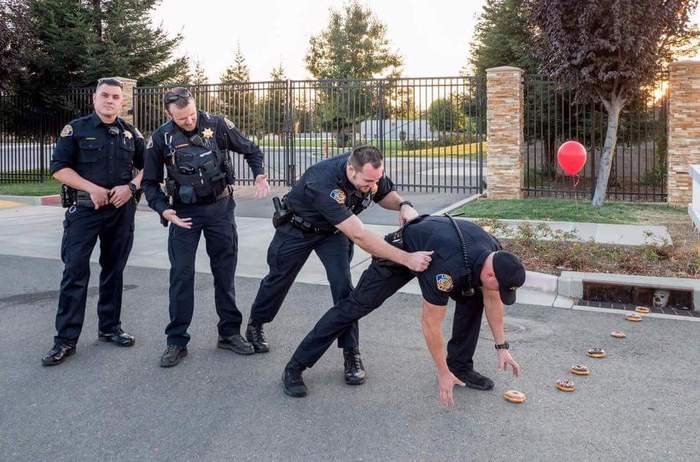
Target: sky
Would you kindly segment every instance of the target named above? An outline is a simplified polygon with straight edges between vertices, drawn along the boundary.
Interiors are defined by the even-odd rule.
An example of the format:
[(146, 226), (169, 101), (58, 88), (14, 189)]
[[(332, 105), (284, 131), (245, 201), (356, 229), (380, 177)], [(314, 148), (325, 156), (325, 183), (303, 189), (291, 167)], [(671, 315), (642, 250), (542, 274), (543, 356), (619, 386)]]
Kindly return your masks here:
[[(211, 83), (216, 83), (224, 69), (230, 65), (238, 42), (249, 67), (252, 81), (268, 80), (271, 71), (281, 63), (289, 79), (311, 78), (304, 66), (304, 58), (308, 50), (310, 37), (318, 34), (327, 26), (330, 8), (341, 10), (345, 0), (164, 0), (152, 14), (155, 25), (159, 24), (172, 35), (180, 32), (185, 36), (178, 52), (202, 63)], [(403, 77), (456, 76), (467, 63), (470, 42), (476, 20), (485, 0), (362, 0), (361, 4), (371, 9), (379, 20), (387, 26), (387, 36), (393, 50), (404, 56)], [(695, 11), (694, 21), (700, 24), (700, 11)]]

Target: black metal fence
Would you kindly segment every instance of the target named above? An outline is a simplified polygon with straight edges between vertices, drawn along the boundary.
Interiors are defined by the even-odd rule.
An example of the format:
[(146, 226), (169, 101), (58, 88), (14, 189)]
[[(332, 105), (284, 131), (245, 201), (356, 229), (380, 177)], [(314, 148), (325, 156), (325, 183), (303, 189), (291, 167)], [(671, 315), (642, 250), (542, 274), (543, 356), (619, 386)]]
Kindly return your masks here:
[[(592, 198), (595, 188), (598, 168), (606, 134), (607, 114), (601, 104), (574, 104), (574, 91), (557, 89), (556, 84), (536, 76), (526, 76), (524, 84), (525, 114), (524, 193), (526, 197), (547, 197)], [(608, 186), (607, 197), (612, 200), (645, 201), (661, 202), (666, 200), (667, 135), (668, 129), (668, 97), (665, 83), (663, 83), (628, 104), (621, 114), (617, 145)], [(559, 145), (568, 140), (577, 140), (585, 146), (588, 153), (588, 160), (576, 183), (558, 167), (556, 156)]]
[[(401, 190), (421, 191), (481, 192), (483, 183), (483, 157), (486, 138), (486, 92), (484, 79), (480, 77), (443, 77), (443, 78), (277, 81), (189, 86), (199, 108), (228, 118), (243, 132), (257, 143), (263, 151), (271, 183), (291, 185), (315, 162), (348, 151), (355, 145), (374, 144), (384, 152), (386, 172)], [(147, 136), (168, 119), (161, 102), (168, 87), (137, 87), (134, 94), (134, 122)], [(239, 182), (252, 183), (251, 174), (241, 155), (236, 157)]]
[(0, 183), (41, 182), (47, 178), (50, 165), (50, 160), (55, 144), (56, 138), (64, 125), (77, 116), (89, 113), (92, 109), (91, 88), (79, 88), (52, 95), (51, 101), (38, 102), (32, 97), (7, 94), (0, 94)]

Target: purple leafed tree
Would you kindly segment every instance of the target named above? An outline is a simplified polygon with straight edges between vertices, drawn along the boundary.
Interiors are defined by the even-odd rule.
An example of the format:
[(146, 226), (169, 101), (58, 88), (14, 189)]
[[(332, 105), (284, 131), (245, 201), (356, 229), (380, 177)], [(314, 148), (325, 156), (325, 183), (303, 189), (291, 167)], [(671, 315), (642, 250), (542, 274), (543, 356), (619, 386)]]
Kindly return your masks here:
[(600, 100), (608, 114), (607, 130), (592, 205), (598, 207), (603, 205), (616, 146), (620, 114), (626, 103), (643, 88), (651, 86), (659, 79), (675, 56), (683, 55), (697, 47), (698, 29), (689, 19), (697, 4), (696, 0), (530, 0), (531, 19), (537, 31), (537, 47), (545, 74), (562, 85), (576, 89), (577, 101)]

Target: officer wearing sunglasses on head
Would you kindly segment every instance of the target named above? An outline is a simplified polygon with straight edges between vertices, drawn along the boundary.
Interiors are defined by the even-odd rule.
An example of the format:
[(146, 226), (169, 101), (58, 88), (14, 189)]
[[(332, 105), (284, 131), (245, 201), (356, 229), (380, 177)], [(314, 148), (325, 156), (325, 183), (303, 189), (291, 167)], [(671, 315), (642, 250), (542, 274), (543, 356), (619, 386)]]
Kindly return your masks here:
[[(370, 146), (361, 146), (346, 154), (322, 161), (310, 167), (298, 182), (281, 201), (275, 197), (275, 214), (273, 221), (276, 231), (268, 250), (267, 259), (270, 271), (261, 282), (260, 287), (252, 307), (246, 337), (258, 354), (270, 351), (262, 325), (273, 321), (296, 277), (312, 251), (316, 252), (325, 269), (330, 286), (333, 302), (337, 303), (348, 295), (352, 289), (350, 270), (354, 242), (369, 253), (404, 265), (414, 271), (424, 271), (430, 263), (430, 252), (409, 253), (388, 244), (380, 237), (365, 229), (357, 215), (375, 202), (387, 210), (399, 211), (399, 223), (404, 224), (417, 216), (415, 209), (396, 192), (390, 179), (384, 175), (383, 156), (379, 150)], [(355, 321), (338, 335), (338, 346), (343, 349), (344, 377), (347, 384), (356, 385), (364, 383), (366, 374), (359, 352), (358, 326)]]
[[(473, 369), (473, 356), (477, 345), (483, 311), (493, 334), (499, 369), (505, 369), (510, 366), (517, 377), (522, 370), (510, 354), (504, 328), (504, 305), (515, 304), (517, 288), (524, 284), (526, 273), (521, 261), (511, 253), (502, 250), (498, 240), (473, 223), (448, 217), (422, 216), (410, 222), (397, 232), (389, 234), (386, 238), (391, 244), (408, 251), (434, 251), (430, 268), (416, 275), (407, 268), (375, 257), (350, 295), (327, 312), (300, 344), (287, 364), (283, 376), (284, 392), (293, 397), (306, 397), (307, 391), (301, 372), (315, 364), (338, 336), (364, 316), (381, 306), (383, 302), (416, 276), (423, 296), (421, 324), (426, 343), (437, 369), (440, 404), (454, 406), (453, 389), (455, 385), (484, 390), (493, 388), (494, 382)], [(446, 347), (442, 334), (442, 324), (450, 297), (456, 301), (451, 338)]]
[[(236, 305), (234, 286), (235, 267), (237, 262), (238, 244), (234, 212), (235, 204), (232, 194), (232, 186), (235, 178), (228, 151), (233, 151), (243, 155), (255, 177), (256, 197), (264, 197), (270, 192), (263, 166), (263, 155), (258, 146), (251, 142), (227, 119), (197, 110), (193, 97), (186, 88), (174, 88), (166, 93), (164, 101), (166, 110), (171, 119), (155, 131), (149, 140), (144, 172), (143, 187), (150, 207), (159, 213), (165, 226), (170, 222), (168, 250), (171, 265), (169, 297), (170, 322), (166, 328), (167, 347), (160, 360), (161, 367), (175, 367), (187, 354), (187, 347), (190, 337), (187, 331), (192, 319), (194, 304), (194, 285), (196, 249), (203, 232), (214, 278), (216, 310), (220, 320), (218, 324), (219, 336), (217, 346), (243, 355), (254, 354), (253, 347), (240, 336), (242, 316)], [(164, 166), (167, 173), (164, 192), (161, 188)]]
[(99, 237), (100, 243), (100, 261), (99, 296), (97, 304), (99, 340), (128, 348), (134, 344), (134, 337), (124, 332), (121, 327), (123, 272), (133, 243), (135, 210), (138, 200), (144, 157), (144, 139), (137, 129), (119, 117), (123, 104), (123, 83), (115, 78), (99, 79), (93, 98), (94, 110), (92, 114), (72, 121), (64, 127), (56, 144), (51, 163), (51, 173), (62, 184), (61, 197), (67, 210), (64, 222), (64, 233), (61, 248), (61, 256), (65, 266), (61, 283), (56, 320), (57, 333), (54, 339), (54, 346), (42, 359), (43, 366), (53, 366), (61, 363), (75, 352), (84, 319), (90, 272), (90, 256)]

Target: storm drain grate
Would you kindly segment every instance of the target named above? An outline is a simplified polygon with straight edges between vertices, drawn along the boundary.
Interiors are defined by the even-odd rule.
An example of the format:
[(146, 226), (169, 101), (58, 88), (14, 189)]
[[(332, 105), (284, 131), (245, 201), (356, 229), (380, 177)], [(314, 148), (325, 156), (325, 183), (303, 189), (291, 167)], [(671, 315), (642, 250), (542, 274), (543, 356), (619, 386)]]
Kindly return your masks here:
[(583, 298), (577, 301), (577, 305), (624, 310), (634, 310), (636, 306), (646, 306), (654, 313), (700, 318), (700, 312), (693, 307), (693, 293), (689, 290), (667, 290), (667, 303), (665, 307), (654, 306), (654, 297), (658, 295), (657, 288), (619, 285), (615, 284), (590, 283), (583, 281)]

